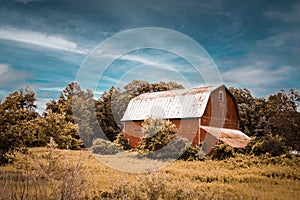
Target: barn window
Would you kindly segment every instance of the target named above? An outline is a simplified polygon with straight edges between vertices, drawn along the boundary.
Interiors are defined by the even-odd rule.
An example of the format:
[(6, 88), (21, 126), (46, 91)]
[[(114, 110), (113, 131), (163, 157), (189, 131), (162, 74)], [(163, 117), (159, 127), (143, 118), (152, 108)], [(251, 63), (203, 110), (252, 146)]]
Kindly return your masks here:
[(222, 102), (223, 102), (224, 96), (223, 91), (220, 91), (219, 94), (219, 101)]

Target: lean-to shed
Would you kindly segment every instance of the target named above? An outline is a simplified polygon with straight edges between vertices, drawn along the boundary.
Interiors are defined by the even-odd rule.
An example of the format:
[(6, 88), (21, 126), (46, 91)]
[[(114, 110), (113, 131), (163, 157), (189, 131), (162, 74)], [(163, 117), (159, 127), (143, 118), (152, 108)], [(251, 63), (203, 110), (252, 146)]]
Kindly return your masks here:
[(207, 86), (195, 88), (187, 90), (185, 89), (148, 93), (137, 96), (130, 101), (123, 117), (121, 120), (124, 124), (124, 130), (125, 136), (129, 141), (131, 148), (136, 148), (139, 144), (143, 135), (141, 127), (144, 120), (148, 118), (158, 118), (167, 119), (173, 122), (178, 129), (178, 135), (186, 138), (195, 145), (199, 145), (203, 141), (214, 144), (219, 140), (235, 148), (242, 148), (246, 146), (250, 139), (247, 135), (238, 130), (239, 126), (239, 114), (237, 105), (234, 97), (224, 85), (219, 85), (217, 86)]

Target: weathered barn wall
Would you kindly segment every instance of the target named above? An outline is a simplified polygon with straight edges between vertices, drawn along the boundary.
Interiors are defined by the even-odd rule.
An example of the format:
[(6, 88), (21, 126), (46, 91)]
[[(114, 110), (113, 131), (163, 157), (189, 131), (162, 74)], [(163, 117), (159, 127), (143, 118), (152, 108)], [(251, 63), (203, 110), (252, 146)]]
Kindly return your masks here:
[(124, 129), (125, 135), (123, 136), (129, 140), (129, 144), (131, 148), (135, 148), (140, 144), (141, 138), (143, 135), (142, 131), (141, 130), (143, 121), (126, 121), (128, 122), (124, 122)]
[(182, 137), (185, 138), (186, 138), (191, 142), (196, 145), (198, 141), (199, 127), (199, 118), (193, 118), (189, 119), (171, 119), (170, 121), (175, 124), (178, 130), (177, 134)]
[[(239, 117), (237, 106), (235, 102), (234, 98), (230, 93), (225, 87), (221, 87), (213, 92), (212, 93), (210, 97), (204, 113), (201, 119), (201, 123), (200, 125), (217, 127), (224, 128), (239, 129), (238, 125)], [(220, 93), (222, 93), (223, 97), (224, 98), (220, 99)]]
[[(199, 118), (193, 118), (191, 119), (170, 119), (175, 126), (176, 126), (178, 130), (177, 134), (182, 137), (186, 138), (195, 145), (199, 144), (198, 143), (199, 125)], [(143, 136), (142, 129), (142, 125), (143, 121), (127, 121), (129, 122), (125, 122), (124, 130), (126, 139), (129, 139), (129, 143), (131, 147), (132, 148), (136, 148), (140, 143), (141, 139), (139, 139)]]
[[(195, 145), (198, 145), (205, 140), (205, 143), (214, 145), (217, 139), (213, 136), (200, 128), (202, 126), (215, 127), (239, 130), (238, 122), (239, 118), (237, 105), (233, 96), (224, 85), (217, 87), (209, 87), (197, 88), (186, 92), (182, 90), (146, 94), (135, 98), (132, 102), (131, 107), (126, 110), (129, 114), (123, 116), (124, 124), (125, 137), (129, 139), (130, 147), (134, 148), (138, 146), (143, 135), (141, 128), (145, 113), (149, 113), (142, 109), (145, 107), (150, 108), (152, 104), (155, 105), (161, 103), (163, 108), (168, 110), (163, 110), (165, 115), (161, 116), (175, 116), (182, 119), (168, 119), (175, 124), (178, 129), (178, 135), (186, 138)], [(161, 111), (155, 114), (162, 114)], [(202, 112), (197, 112), (199, 108)], [(137, 121), (128, 121), (132, 119)], [(176, 95), (180, 97), (178, 99)]]

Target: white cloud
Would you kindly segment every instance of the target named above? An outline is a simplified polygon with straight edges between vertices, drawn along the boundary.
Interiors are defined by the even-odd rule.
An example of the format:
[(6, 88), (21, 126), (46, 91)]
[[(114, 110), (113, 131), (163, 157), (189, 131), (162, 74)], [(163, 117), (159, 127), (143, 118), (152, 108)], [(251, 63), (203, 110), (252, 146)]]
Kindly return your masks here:
[(257, 44), (259, 48), (275, 48), (278, 50), (284, 51), (289, 50), (299, 50), (300, 36), (299, 38), (300, 30), (297, 31), (288, 32), (284, 32), (277, 34), (273, 35), (257, 41)]
[(279, 68), (273, 69), (270, 67), (264, 67), (259, 64), (258, 65), (248, 66), (238, 68), (234, 68), (226, 71), (222, 73), (224, 81), (229, 83), (238, 84), (242, 84), (247, 86), (251, 86), (263, 84), (267, 84), (274, 83), (281, 80), (285, 80), (289, 77), (288, 76), (294, 73), (295, 69), (289, 66), (283, 66)]
[(65, 88), (61, 87), (41, 87), (43, 88), (39, 88), (39, 90), (48, 91), (59, 91), (59, 92), (63, 90)]
[(147, 58), (146, 56), (142, 56), (134, 55), (127, 54), (120, 58), (123, 60), (126, 60), (131, 61), (138, 62), (144, 65), (147, 65), (167, 70), (174, 70), (174, 67), (172, 65), (164, 63), (164, 61), (162, 60), (158, 60), (156, 61), (152, 58)]
[(52, 99), (48, 98), (38, 98), (35, 103), (37, 106), (37, 107), (36, 111), (40, 113), (41, 114), (45, 111), (46, 107), (46, 104)]
[(13, 69), (9, 64), (4, 63), (0, 63), (0, 84), (2, 87), (7, 86), (11, 86), (13, 82), (14, 84), (26, 81), (26, 80), (32, 76), (31, 74), (25, 71), (17, 70)]
[(3, 74), (4, 76), (9, 70), (9, 65), (7, 64), (0, 64), (0, 78)]
[(49, 48), (66, 51), (72, 52), (80, 54), (87, 54), (89, 50), (81, 48), (74, 42), (68, 40), (60, 36), (47, 34), (48, 33), (34, 32), (36, 31), (25, 30), (8, 27), (4, 27), (0, 28), (0, 39), (16, 41), (44, 47)]
[(291, 9), (287, 12), (288, 11), (271, 10), (264, 12), (264, 15), (272, 19), (279, 20), (285, 22), (299, 22), (300, 20), (300, 3), (295, 3), (297, 4), (293, 5)]

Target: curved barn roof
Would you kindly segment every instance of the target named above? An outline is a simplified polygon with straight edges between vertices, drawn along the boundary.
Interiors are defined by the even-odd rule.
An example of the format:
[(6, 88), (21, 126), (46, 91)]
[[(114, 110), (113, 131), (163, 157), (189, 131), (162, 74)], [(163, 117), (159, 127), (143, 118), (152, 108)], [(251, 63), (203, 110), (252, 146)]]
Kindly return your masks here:
[(216, 86), (207, 86), (190, 89), (186, 90), (187, 89), (174, 90), (159, 92), (155, 92), (142, 94), (130, 100), (124, 115), (121, 121), (125, 121), (142, 120), (146, 119), (150, 117), (155, 118), (169, 119), (184, 118), (194, 118), (201, 117), (204, 113), (206, 107), (211, 93), (215, 90), (221, 87), (226, 87), (224, 85), (220, 85)]

